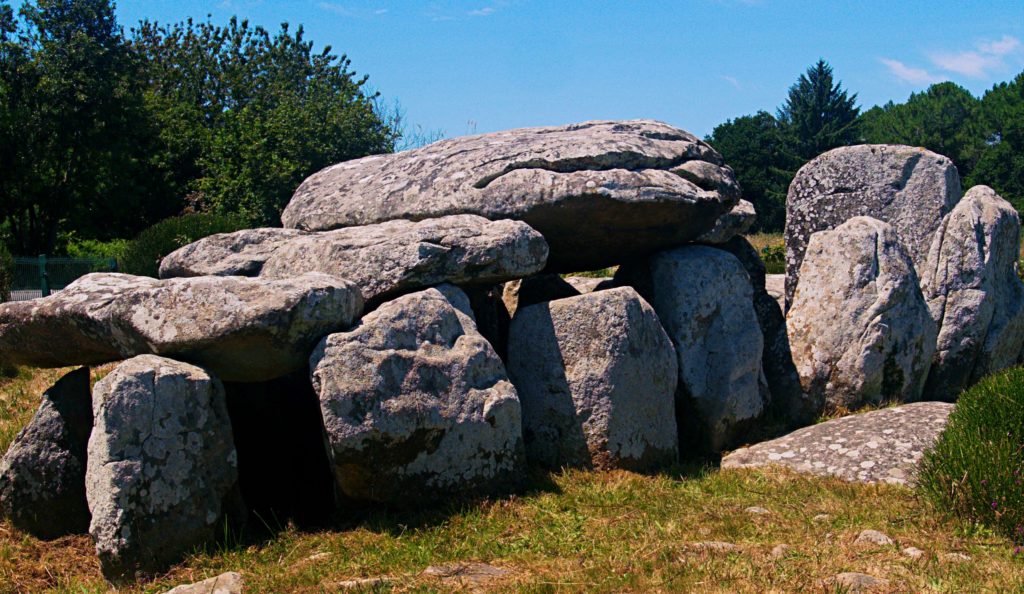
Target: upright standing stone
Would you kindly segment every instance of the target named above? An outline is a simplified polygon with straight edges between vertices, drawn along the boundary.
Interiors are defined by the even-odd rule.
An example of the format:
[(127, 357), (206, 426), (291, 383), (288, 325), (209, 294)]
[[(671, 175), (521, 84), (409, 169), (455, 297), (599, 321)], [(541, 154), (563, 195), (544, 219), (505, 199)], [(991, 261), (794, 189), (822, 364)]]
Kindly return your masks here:
[(340, 491), (350, 499), (411, 505), (455, 495), (499, 491), (518, 482), (523, 460), (521, 413), (518, 397), (494, 348), (478, 333), (466, 294), (451, 285), (444, 285), (389, 301), (366, 316), (353, 330), (327, 336), (311, 356), (312, 380), (319, 397), (334, 476)]
[[(721, 451), (743, 437), (745, 429), (762, 415), (767, 405), (762, 370), (763, 338), (753, 303), (753, 291), (749, 277), (737, 258), (722, 250), (705, 246), (687, 246), (655, 254), (647, 260), (635, 262), (621, 267), (616, 275), (616, 284), (633, 286), (653, 306), (675, 347), (678, 359), (679, 379), (677, 414), (681, 444), (713, 452)], [(681, 455), (691, 454), (681, 445)]]
[(147, 354), (123, 362), (95, 386), (93, 402), (94, 429), (89, 440), (85, 489), (92, 518), (90, 529), (105, 577), (118, 583), (162, 571), (195, 548), (224, 533), (224, 522), (242, 514), (238, 496), (237, 458), (221, 383), (197, 367)]
[(645, 471), (675, 463), (678, 453), (678, 437), (675, 419), (675, 395), (678, 373), (674, 348), (653, 309), (632, 288), (623, 287), (527, 306), (518, 311), (510, 328), (509, 373), (522, 402), (525, 445), (528, 458), (552, 469), (567, 466), (627, 469)]
[(860, 145), (834, 149), (812, 160), (800, 169), (790, 186), (787, 198), (785, 234), (786, 254), (786, 301), (791, 305), (808, 242), (813, 233), (834, 228), (855, 216), (869, 216), (893, 226), (917, 270), (924, 265), (933, 236), (945, 215), (951, 211), (961, 196), (960, 180), (955, 165), (947, 158), (922, 148), (897, 145)]
[(855, 217), (833, 230), (817, 232), (812, 236), (801, 270), (801, 280), (787, 318), (789, 336), (794, 360), (804, 389), (811, 397), (833, 409), (847, 409), (890, 401), (910, 402), (920, 399), (935, 347), (936, 328), (920, 290), (917, 275), (892, 226), (869, 217)]
[(1024, 287), (1017, 275), (1017, 262), (1020, 256), (1020, 222), (1016, 210), (987, 186), (976, 186), (967, 192), (963, 199), (943, 221), (935, 236), (922, 282), (922, 287), (932, 315), (939, 328), (937, 347), (925, 391), (928, 399), (952, 400), (964, 389), (988, 374), (1016, 364), (1024, 343)]
[(42, 539), (52, 539), (67, 535), (87, 532), (90, 518), (85, 492), (86, 448), (92, 425), (89, 369), (84, 367), (65, 375), (43, 394), (41, 405), (29, 424), (18, 434), (0, 463), (0, 513), (17, 527)]
[(688, 132), (651, 120), (595, 121), (563, 126), (521, 129), (445, 140), (414, 150), (362, 158), (333, 165), (307, 178), (297, 190), (281, 217), (285, 227), (309, 230), (326, 230), (403, 219), (415, 221), (455, 214), (476, 214), (493, 220), (512, 219), (524, 221), (543, 235), (551, 248), (547, 270), (554, 272), (594, 270), (694, 239), (714, 226), (719, 216), (729, 211), (739, 199), (740, 190), (732, 171), (713, 148)]

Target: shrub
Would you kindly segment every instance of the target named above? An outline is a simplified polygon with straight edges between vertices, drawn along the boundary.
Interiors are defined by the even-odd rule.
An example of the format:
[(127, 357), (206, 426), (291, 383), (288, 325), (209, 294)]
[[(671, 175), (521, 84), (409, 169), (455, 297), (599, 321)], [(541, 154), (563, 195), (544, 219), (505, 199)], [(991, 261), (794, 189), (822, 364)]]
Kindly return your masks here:
[(14, 272), (14, 261), (12, 256), (4, 244), (0, 242), (0, 303), (10, 299), (10, 292), (12, 287)]
[(761, 251), (761, 256), (766, 268), (766, 274), (785, 274), (785, 250), (784, 246), (766, 246)]
[(1024, 543), (1024, 368), (1013, 368), (987, 378), (963, 393), (934, 449), (925, 455), (919, 478), (919, 487), (928, 499), (970, 521), (988, 526), (1019, 543)]
[(66, 250), (68, 257), (75, 258), (94, 258), (115, 259), (120, 260), (130, 245), (130, 240), (122, 239), (116, 239), (105, 242), (91, 239), (78, 239), (72, 238), (67, 243)]
[(177, 249), (202, 238), (213, 234), (230, 232), (245, 228), (246, 224), (240, 217), (199, 213), (165, 219), (145, 230), (127, 245), (119, 259), (119, 271), (131, 274), (154, 277), (158, 276), (159, 264), (162, 258)]

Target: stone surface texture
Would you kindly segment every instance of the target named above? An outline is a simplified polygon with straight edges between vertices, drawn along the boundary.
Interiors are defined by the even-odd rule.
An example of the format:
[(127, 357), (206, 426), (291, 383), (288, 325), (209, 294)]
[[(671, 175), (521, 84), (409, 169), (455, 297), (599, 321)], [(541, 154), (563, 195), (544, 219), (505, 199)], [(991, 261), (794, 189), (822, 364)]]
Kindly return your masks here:
[(478, 333), (466, 294), (449, 284), (390, 300), (364, 318), (353, 330), (326, 336), (310, 358), (313, 385), (319, 395), (334, 476), (342, 493), (350, 499), (412, 505), (450, 495), (497, 490), (515, 482), (524, 462), (520, 402), (495, 349)]
[(803, 473), (825, 476), (835, 476), (851, 482), (904, 484), (912, 484), (919, 463), (925, 451), (931, 448), (944, 428), (954, 405), (940, 402), (919, 402), (842, 417), (800, 429), (783, 437), (736, 450), (724, 456), (721, 463), (721, 468), (748, 468), (775, 465), (784, 466)]
[(801, 270), (802, 279), (787, 317), (788, 332), (793, 358), (804, 390), (812, 400), (829, 409), (838, 410), (891, 401), (909, 402), (920, 399), (935, 347), (936, 327), (922, 295), (914, 268), (891, 226), (870, 217), (855, 217), (832, 230), (822, 231), (812, 235)]
[(766, 274), (765, 279), (765, 289), (770, 296), (777, 301), (782, 311), (785, 312), (785, 274)]
[(197, 367), (148, 354), (123, 362), (95, 386), (93, 397), (94, 426), (88, 445), (86, 493), (92, 517), (90, 529), (105, 577), (117, 583), (164, 570), (194, 548), (224, 533), (224, 522), (239, 514), (237, 458), (221, 383)]
[[(735, 256), (717, 248), (702, 246), (688, 246), (654, 254), (648, 259), (633, 262), (620, 268), (615, 277), (616, 284), (634, 287), (654, 308), (676, 349), (680, 380), (677, 392), (677, 417), (681, 444), (714, 452), (721, 451), (742, 436), (743, 430), (764, 413), (767, 401), (761, 362), (764, 341), (753, 304), (753, 289), (748, 274)], [(681, 448), (681, 456), (690, 453)]]
[(517, 313), (510, 328), (508, 370), (521, 400), (527, 458), (548, 467), (622, 468), (643, 471), (670, 465), (678, 459), (678, 436), (675, 418), (675, 396), (678, 374), (674, 348), (652, 308), (632, 288), (624, 287), (522, 307)]
[(446, 282), (457, 284), (490, 285), (534, 274), (544, 268), (549, 249), (543, 237), (525, 223), (509, 220), (492, 221), (475, 215), (454, 215), (417, 222), (399, 220), (361, 227), (351, 227), (328, 232), (307, 234), (287, 242), (277, 249), (264, 265), (261, 276), (269, 278), (287, 278), (307, 272), (320, 272), (347, 279), (358, 285), (366, 302), (376, 303), (395, 296)]
[(240, 573), (234, 572), (227, 572), (217, 576), (191, 584), (180, 585), (166, 592), (165, 594), (241, 594), (243, 591), (244, 581)]
[(258, 276), (268, 258), (279, 248), (293, 239), (306, 235), (304, 232), (292, 229), (270, 228), (259, 228), (212, 235), (185, 246), (164, 257), (161, 262), (159, 272), (160, 278), (186, 277), (211, 275), (224, 276)]
[(801, 167), (788, 190), (785, 232), (786, 256), (786, 303), (791, 303), (799, 278), (805, 251), (813, 233), (833, 228), (856, 216), (868, 216), (890, 224), (896, 229), (914, 265), (920, 268), (925, 263), (935, 230), (961, 197), (961, 187), (957, 170), (950, 159), (922, 148), (897, 145), (861, 145), (832, 149)]
[(304, 368), (310, 351), (327, 333), (348, 328), (362, 311), (363, 304), (358, 287), (347, 281), (321, 274), (309, 274), (291, 279), (273, 280), (215, 276), (161, 280), (113, 273), (86, 275), (51, 297), (0, 305), (0, 357), (10, 363), (46, 367), (100, 364), (143, 354), (170, 356), (205, 366), (227, 381), (264, 381)]
[(420, 220), (454, 214), (476, 214), (493, 220), (508, 219), (522, 220), (545, 236), (551, 248), (548, 270), (559, 272), (600, 269), (629, 257), (692, 240), (713, 227), (719, 216), (729, 211), (738, 202), (740, 190), (733, 173), (711, 147), (688, 132), (652, 120), (596, 121), (554, 127), (519, 129), (441, 141), (419, 149), (346, 161), (327, 168), (304, 180), (281, 217), (285, 227), (309, 230), (324, 230), (370, 224), (397, 219)]
[(740, 200), (730, 211), (720, 216), (712, 229), (699, 236), (696, 241), (713, 244), (724, 243), (737, 236), (746, 233), (752, 226), (756, 220), (756, 212), (753, 204), (745, 200)]
[(921, 280), (925, 298), (939, 329), (936, 350), (924, 394), (930, 399), (952, 400), (962, 391), (986, 375), (1016, 364), (1024, 343), (1024, 287), (1017, 275), (1017, 262), (1020, 256), (1020, 221), (1015, 208), (986, 186), (977, 186), (971, 189), (943, 221), (935, 236), (926, 269)]
[(573, 283), (557, 274), (551, 273), (545, 273), (511, 281), (503, 285), (502, 299), (510, 315), (514, 316), (518, 309), (526, 306), (580, 295), (582, 292)]
[(65, 375), (43, 394), (40, 406), (28, 425), (19, 432), (0, 463), (0, 515), (10, 520), (13, 525), (41, 539), (51, 539), (70, 534), (86, 534), (89, 526), (89, 513), (85, 492), (86, 448), (92, 426), (92, 416), (89, 369), (83, 367)]

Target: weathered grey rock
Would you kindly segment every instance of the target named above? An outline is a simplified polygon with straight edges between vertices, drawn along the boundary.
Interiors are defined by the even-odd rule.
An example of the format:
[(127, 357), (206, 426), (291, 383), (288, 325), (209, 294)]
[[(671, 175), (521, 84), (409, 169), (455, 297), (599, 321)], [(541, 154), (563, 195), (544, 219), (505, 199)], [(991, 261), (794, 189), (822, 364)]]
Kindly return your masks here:
[(986, 375), (1015, 364), (1024, 344), (1024, 287), (1017, 275), (1017, 261), (1020, 256), (1020, 220), (1014, 208), (987, 186), (976, 186), (967, 192), (963, 199), (943, 221), (934, 238), (927, 266), (921, 280), (923, 291), (933, 317), (939, 328), (936, 350), (924, 393), (929, 399), (952, 400), (963, 390)]
[(312, 381), (319, 396), (335, 480), (342, 493), (351, 499), (413, 505), (454, 494), (497, 491), (516, 482), (524, 462), (520, 402), (493, 347), (477, 332), (467, 297), (455, 287), (444, 285), (389, 301), (365, 317), (352, 331), (328, 335), (311, 355)]
[(436, 566), (431, 566), (424, 570), (421, 575), (438, 579), (444, 582), (468, 586), (480, 586), (508, 576), (514, 573), (509, 569), (503, 568), (485, 563), (475, 562), (459, 562)]
[(889, 580), (882, 578), (878, 578), (867, 574), (856, 572), (844, 572), (836, 575), (823, 581), (823, 585), (830, 590), (836, 590), (852, 594), (874, 591), (883, 588), (887, 588), (889, 584)]
[(502, 299), (510, 315), (514, 316), (518, 309), (531, 305), (580, 295), (582, 292), (571, 283), (557, 274), (551, 273), (545, 273), (511, 281), (504, 284)]
[(786, 274), (766, 274), (765, 279), (765, 288), (767, 292), (779, 305), (781, 311), (785, 312), (785, 284)]
[(675, 393), (679, 376), (674, 348), (652, 308), (632, 288), (622, 287), (523, 307), (517, 313), (510, 328), (508, 370), (521, 401), (527, 458), (547, 467), (625, 468), (642, 472), (673, 464), (678, 458), (678, 436), (675, 418)]
[(911, 546), (905, 548), (902, 550), (903, 554), (910, 558), (912, 560), (917, 561), (925, 558), (927, 554), (925, 551), (916, 547)]
[(365, 300), (372, 305), (392, 297), (445, 282), (459, 284), (490, 285), (533, 274), (544, 268), (548, 252), (544, 237), (523, 222), (507, 220), (491, 221), (475, 215), (455, 215), (418, 222), (401, 220), (306, 235), (290, 240), (277, 249), (263, 267), (261, 276), (269, 278), (287, 278), (307, 272), (321, 272), (350, 280), (359, 286)]
[(717, 246), (735, 256), (743, 266), (749, 277), (753, 291), (753, 304), (764, 341), (762, 356), (762, 367), (770, 396), (770, 405), (777, 419), (786, 427), (793, 428), (813, 422), (821, 412), (820, 403), (803, 391), (793, 359), (788, 336), (785, 317), (777, 299), (767, 291), (767, 278), (765, 265), (757, 251), (744, 237), (737, 236)]
[(756, 212), (753, 204), (745, 200), (739, 200), (732, 210), (720, 216), (716, 222), (714, 227), (697, 238), (698, 242), (717, 244), (724, 243), (737, 236), (746, 233), (752, 226), (756, 220)]
[(692, 240), (713, 227), (719, 215), (729, 212), (740, 196), (732, 170), (725, 166), (720, 155), (692, 134), (653, 120), (598, 121), (554, 127), (521, 129), (441, 141), (419, 149), (346, 161), (320, 171), (303, 182), (282, 215), (284, 227), (318, 231), (400, 219), (419, 220), (454, 214), (477, 214), (493, 220), (520, 219), (543, 234), (551, 248), (548, 270), (562, 272), (599, 269), (642, 254)]
[(861, 546), (872, 546), (876, 547), (885, 546), (891, 546), (895, 545), (895, 541), (887, 535), (877, 530), (868, 529), (860, 532), (855, 540), (854, 544)]
[(240, 573), (234, 572), (227, 572), (196, 583), (177, 586), (164, 594), (241, 594), (243, 590), (244, 581)]
[(596, 277), (568, 276), (563, 279), (581, 294), (584, 294), (607, 289), (615, 287), (614, 286), (612, 277)]
[[(743, 430), (762, 415), (767, 405), (761, 366), (763, 339), (753, 303), (753, 289), (748, 275), (736, 257), (720, 249), (704, 246), (688, 246), (658, 253), (646, 260), (637, 261), (620, 268), (615, 277), (616, 284), (633, 286), (652, 305), (676, 348), (680, 380), (677, 395), (677, 416), (681, 443), (715, 452), (721, 451), (742, 435)], [(681, 455), (689, 454), (681, 445)]]
[(137, 576), (160, 572), (194, 548), (223, 534), (225, 523), (241, 513), (237, 487), (237, 458), (221, 383), (198, 367), (147, 354), (123, 362), (95, 386), (93, 397), (94, 426), (88, 445), (86, 493), (92, 517), (90, 529), (105, 577), (116, 582), (132, 580)]
[(953, 409), (953, 404), (934, 402), (920, 402), (842, 417), (800, 429), (783, 437), (736, 450), (724, 456), (721, 462), (721, 468), (749, 468), (776, 465), (788, 467), (802, 473), (836, 476), (851, 482), (906, 484), (912, 483), (919, 463), (925, 451), (931, 448), (946, 425), (948, 416)]
[(511, 316), (503, 300), (503, 284), (483, 287), (466, 287), (462, 288), (469, 300), (474, 319), (478, 330), (492, 346), (503, 361), (507, 360), (507, 346)]
[(42, 539), (51, 539), (66, 535), (88, 532), (89, 512), (85, 495), (86, 449), (92, 424), (89, 368), (81, 368), (65, 375), (43, 394), (41, 405), (28, 425), (17, 435), (0, 463), (0, 514), (17, 527)]
[(0, 358), (10, 363), (44, 367), (99, 364), (142, 354), (166, 355), (203, 365), (227, 381), (264, 381), (305, 367), (309, 352), (324, 335), (349, 327), (361, 312), (363, 304), (358, 288), (348, 281), (320, 274), (310, 274), (291, 279), (271, 280), (236, 277), (201, 277), (163, 280), (119, 274), (89, 274), (47, 298), (0, 305)]
[(212, 275), (223, 276), (258, 276), (266, 261), (276, 250), (289, 241), (305, 235), (304, 232), (292, 229), (270, 228), (259, 228), (212, 235), (185, 246), (164, 257), (160, 263), (159, 278), (187, 277)]
[(869, 217), (855, 217), (832, 230), (815, 233), (811, 238), (801, 270), (801, 280), (786, 320), (792, 353), (805, 392), (814, 400), (831, 409), (851, 409), (864, 405), (892, 401), (910, 402), (920, 399), (935, 347), (936, 328), (921, 293), (916, 272), (890, 225)]
[(791, 184), (788, 192), (785, 231), (786, 257), (786, 289), (787, 303), (792, 303), (807, 245), (813, 233), (833, 228), (856, 216), (868, 216), (890, 224), (895, 228), (911, 259), (919, 270), (925, 263), (933, 234), (946, 214), (950, 212), (961, 196), (960, 180), (954, 164), (947, 158), (922, 148), (896, 145), (860, 145), (834, 149), (814, 159), (801, 168)]

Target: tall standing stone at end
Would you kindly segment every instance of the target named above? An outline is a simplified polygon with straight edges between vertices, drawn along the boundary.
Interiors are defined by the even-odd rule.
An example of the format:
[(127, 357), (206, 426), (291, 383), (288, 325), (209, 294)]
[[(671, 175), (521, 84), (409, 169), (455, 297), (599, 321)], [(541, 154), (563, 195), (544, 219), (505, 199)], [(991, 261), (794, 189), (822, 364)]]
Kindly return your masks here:
[(310, 357), (313, 386), (318, 393), (335, 481), (343, 495), (353, 500), (411, 505), (458, 495), (499, 492), (518, 483), (522, 471), (523, 453), (520, 401), (494, 348), (477, 330), (466, 294), (449, 284), (390, 300), (366, 316), (354, 329), (327, 336)]
[(935, 348), (936, 328), (920, 290), (918, 278), (910, 259), (890, 225), (869, 217), (854, 217), (837, 228), (812, 235), (801, 269), (801, 280), (787, 318), (788, 332), (794, 361), (804, 389), (809, 396), (831, 409), (851, 409), (865, 405), (893, 401), (906, 402), (919, 401)]
[(1016, 210), (987, 186), (976, 186), (968, 191), (963, 199), (943, 221), (934, 238), (927, 266), (921, 280), (925, 298), (939, 329), (937, 347), (925, 391), (928, 399), (952, 400), (964, 389), (988, 374), (1016, 364), (1024, 343), (1024, 287), (1016, 273), (1020, 250), (1020, 221)]
[(521, 219), (542, 234), (549, 244), (548, 271), (563, 272), (599, 269), (630, 258), (690, 241), (713, 228), (719, 216), (734, 208), (741, 192), (732, 171), (713, 148), (688, 132), (651, 120), (595, 121), (564, 126), (519, 129), (441, 141), (419, 149), (352, 160), (328, 167), (302, 182), (281, 217), (285, 227), (315, 231), (370, 224), (399, 219), (416, 221), (456, 214), (475, 214), (491, 219)]
[(627, 469), (645, 472), (674, 463), (678, 456), (678, 437), (675, 419), (675, 395), (678, 378), (675, 350), (653, 309), (632, 288), (622, 287), (523, 307), (515, 314), (509, 334), (509, 373), (517, 389), (523, 408), (523, 430), (528, 458), (552, 469), (566, 466)]
[(815, 158), (800, 169), (790, 186), (787, 197), (785, 234), (786, 254), (786, 302), (791, 305), (800, 274), (800, 268), (812, 233), (833, 228), (856, 216), (868, 216), (893, 225), (916, 268), (921, 270), (926, 260), (933, 235), (945, 215), (951, 211), (961, 196), (961, 186), (957, 170), (950, 159), (922, 148), (897, 145), (861, 145), (834, 149)]
[(85, 491), (86, 451), (92, 423), (89, 369), (84, 367), (65, 375), (43, 394), (41, 405), (29, 424), (18, 434), (0, 463), (0, 515), (9, 519), (17, 527), (39, 538), (51, 539), (66, 535), (87, 532), (90, 518)]
[(92, 516), (90, 528), (104, 575), (113, 582), (121, 582), (162, 571), (193, 549), (224, 533), (225, 524), (243, 516), (238, 491), (237, 458), (222, 384), (197, 367), (148, 354), (123, 362), (95, 386), (93, 398), (94, 429), (89, 440), (85, 491)]
[(693, 455), (693, 447), (703, 451), (718, 452), (742, 440), (744, 430), (764, 413), (768, 395), (763, 382), (762, 363), (763, 337), (753, 303), (753, 291), (748, 274), (736, 257), (722, 250), (705, 246), (688, 246), (659, 253), (647, 259), (621, 267), (615, 277), (616, 284), (633, 286), (652, 305), (675, 347), (678, 359), (679, 381), (676, 404), (682, 456)]

